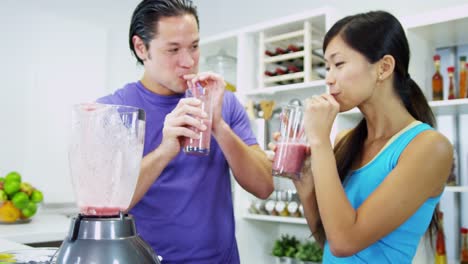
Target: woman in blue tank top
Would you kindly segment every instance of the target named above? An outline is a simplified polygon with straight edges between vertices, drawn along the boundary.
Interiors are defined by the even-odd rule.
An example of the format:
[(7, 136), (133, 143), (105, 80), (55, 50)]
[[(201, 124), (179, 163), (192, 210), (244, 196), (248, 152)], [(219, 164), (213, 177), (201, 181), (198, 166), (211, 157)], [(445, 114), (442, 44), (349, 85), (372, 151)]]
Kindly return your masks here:
[[(323, 263), (411, 263), (420, 239), (431, 225), (435, 210), (451, 168), (453, 151), (451, 143), (441, 134), (434, 129), (434, 116), (421, 90), (408, 74), (409, 56), (409, 46), (402, 26), (394, 16), (386, 12), (377, 11), (345, 17), (338, 21), (326, 34), (323, 47), (327, 68), (326, 82), (330, 93), (311, 97), (305, 102), (305, 130), (311, 150), (310, 169), (306, 169), (302, 179), (294, 182), (303, 204), (306, 218), (313, 236), (324, 245)], [(333, 147), (329, 139), (332, 125), (338, 113), (349, 110), (358, 106), (364, 117), (356, 127), (338, 136)]]

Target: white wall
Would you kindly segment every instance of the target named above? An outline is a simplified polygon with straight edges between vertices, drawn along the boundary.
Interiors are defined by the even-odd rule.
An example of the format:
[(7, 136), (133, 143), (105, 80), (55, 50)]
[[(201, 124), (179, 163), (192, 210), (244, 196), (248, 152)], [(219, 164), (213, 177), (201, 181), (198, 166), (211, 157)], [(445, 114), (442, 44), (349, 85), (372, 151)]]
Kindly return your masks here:
[(234, 1), (224, 0), (194, 0), (194, 3), (198, 6), (200, 19), (201, 33), (202, 37), (212, 35), (256, 23), (301, 12), (308, 9), (313, 9), (324, 6), (329, 6), (338, 9), (342, 15), (346, 15), (378, 9), (382, 9), (390, 12), (399, 17), (415, 13), (451, 6), (463, 4), (468, 2), (467, 0), (430, 0), (426, 1), (420, 0), (411, 1), (403, 0), (355, 0), (351, 1), (341, 0), (294, 0), (290, 1), (280, 0), (238, 0)]
[[(90, 1), (48, 1), (6, 1), (0, 2), (0, 30), (2, 37), (0, 44), (0, 94), (2, 101), (0, 105), (1, 116), (0, 143), (0, 176), (15, 169), (23, 174), (24, 179), (45, 192), (45, 202), (68, 202), (74, 200), (68, 168), (68, 159), (67, 152), (69, 121), (72, 104), (93, 100), (110, 92), (123, 85), (123, 78), (134, 81), (139, 75), (126, 46), (116, 42), (126, 43), (126, 36), (114, 32), (112, 26), (120, 26), (124, 22), (119, 22), (118, 9), (112, 6), (107, 7), (102, 0), (100, 8)], [(122, 68), (124, 72), (113, 67), (123, 61), (128, 61)], [(131, 13), (127, 7), (121, 13)], [(129, 20), (130, 15), (126, 14), (124, 20)]]

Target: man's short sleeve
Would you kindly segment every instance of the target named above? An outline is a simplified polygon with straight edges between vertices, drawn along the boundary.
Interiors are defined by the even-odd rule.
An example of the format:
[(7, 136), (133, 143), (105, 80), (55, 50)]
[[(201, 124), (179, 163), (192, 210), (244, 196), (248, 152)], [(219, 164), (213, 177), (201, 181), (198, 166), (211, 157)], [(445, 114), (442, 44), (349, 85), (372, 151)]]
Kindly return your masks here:
[(225, 120), (229, 125), (236, 135), (238, 135), (248, 146), (258, 144), (257, 140), (252, 130), (251, 126), (250, 121), (244, 108), (234, 94), (226, 90), (224, 100), (223, 115)]

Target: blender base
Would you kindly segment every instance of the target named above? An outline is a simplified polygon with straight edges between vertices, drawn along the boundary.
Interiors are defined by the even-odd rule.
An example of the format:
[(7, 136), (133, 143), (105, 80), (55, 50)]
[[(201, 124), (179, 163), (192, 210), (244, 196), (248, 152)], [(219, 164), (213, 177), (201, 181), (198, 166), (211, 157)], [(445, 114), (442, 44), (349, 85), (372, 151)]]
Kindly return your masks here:
[(101, 264), (124, 263), (159, 264), (161, 263), (157, 255), (150, 246), (137, 235), (134, 221), (132, 216), (120, 213), (120, 216), (107, 218), (78, 215), (77, 217), (73, 217), (68, 235), (57, 252), (56, 263), (60, 264), (64, 263), (68, 264), (81, 263), (97, 263)]

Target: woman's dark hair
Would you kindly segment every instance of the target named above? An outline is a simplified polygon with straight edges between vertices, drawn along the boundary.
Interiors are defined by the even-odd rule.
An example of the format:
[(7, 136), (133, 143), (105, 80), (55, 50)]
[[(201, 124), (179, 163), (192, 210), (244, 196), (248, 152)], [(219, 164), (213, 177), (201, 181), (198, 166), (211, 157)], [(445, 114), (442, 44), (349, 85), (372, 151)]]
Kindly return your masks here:
[(186, 14), (190, 14), (194, 16), (196, 20), (199, 29), (199, 21), (196, 6), (193, 5), (191, 0), (143, 0), (138, 5), (134, 11), (131, 19), (131, 23), (129, 33), (129, 44), (131, 50), (137, 59), (138, 63), (143, 64), (143, 62), (136, 54), (132, 39), (133, 36), (139, 36), (143, 41), (148, 50), (150, 41), (158, 34), (157, 29), (157, 24), (162, 17), (168, 17), (181, 16)]
[[(391, 55), (395, 61), (395, 65), (393, 83), (394, 88), (407, 110), (414, 118), (435, 127), (435, 119), (432, 111), (420, 88), (411, 78), (408, 72), (410, 53), (408, 42), (404, 31), (400, 23), (394, 16), (387, 12), (381, 11), (375, 11), (346, 17), (335, 23), (325, 36), (323, 46), (324, 53), (332, 39), (339, 36), (349, 47), (363, 55), (370, 63), (375, 63), (386, 55)], [(355, 159), (361, 157), (364, 142), (367, 136), (367, 129), (366, 120), (362, 119), (358, 125), (340, 140), (334, 148), (335, 157), (337, 162), (337, 168), (342, 183), (350, 172)], [(438, 230), (438, 221), (436, 211), (431, 222), (430, 230)], [(324, 228), (321, 224), (319, 228)]]

